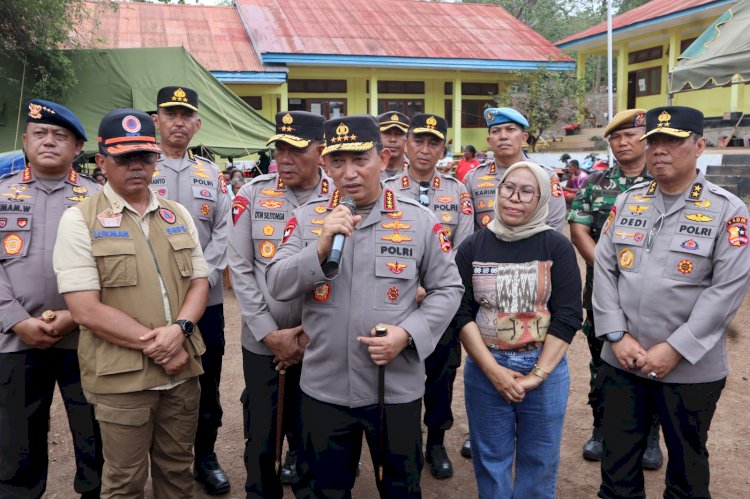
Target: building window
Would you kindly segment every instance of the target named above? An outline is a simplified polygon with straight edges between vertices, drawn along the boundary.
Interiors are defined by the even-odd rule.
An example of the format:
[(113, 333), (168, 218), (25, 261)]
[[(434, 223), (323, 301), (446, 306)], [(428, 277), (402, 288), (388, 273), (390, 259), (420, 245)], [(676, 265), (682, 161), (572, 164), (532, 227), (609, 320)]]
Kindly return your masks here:
[(659, 66), (636, 71), (636, 96), (638, 97), (652, 95), (657, 95), (661, 93), (661, 86), (662, 68)]
[(288, 109), (291, 111), (306, 111), (321, 115), (328, 119), (338, 118), (346, 115), (346, 101), (339, 99), (324, 99), (312, 98), (308, 99), (290, 98)]
[(241, 96), (240, 98), (247, 104), (257, 111), (262, 110), (262, 96)]
[[(462, 82), (461, 87), (461, 93), (465, 96), (483, 96), (494, 95), (498, 93), (498, 83), (486, 83)], [(445, 95), (453, 95), (453, 82), (445, 82), (444, 87), (444, 91)]]
[(628, 53), (628, 64), (635, 64), (647, 61), (659, 59), (663, 56), (663, 46), (657, 46)]
[[(424, 99), (378, 99), (378, 114), (380, 114), (391, 111), (397, 111), (411, 117), (415, 114), (424, 112)], [(369, 108), (369, 98), (368, 100), (368, 110)]]
[(347, 80), (319, 80), (297, 79), (290, 79), (288, 82), (288, 92), (293, 93), (347, 93)]
[[(399, 81), (379, 80), (377, 85), (378, 89), (378, 93), (389, 94), (425, 94), (425, 85), (424, 81)], [(369, 79), (366, 83), (366, 92), (370, 93), (370, 82)]]
[[(462, 100), (462, 105), (461, 128), (486, 128), (486, 122), (483, 116), (484, 109), (488, 107), (493, 107), (497, 105), (494, 101), (474, 100)], [(452, 100), (445, 100), (445, 117), (449, 127), (453, 127), (453, 107)]]
[(695, 38), (685, 39), (687, 40), (682, 40), (680, 44), (680, 54), (682, 54), (697, 38), (693, 37)]

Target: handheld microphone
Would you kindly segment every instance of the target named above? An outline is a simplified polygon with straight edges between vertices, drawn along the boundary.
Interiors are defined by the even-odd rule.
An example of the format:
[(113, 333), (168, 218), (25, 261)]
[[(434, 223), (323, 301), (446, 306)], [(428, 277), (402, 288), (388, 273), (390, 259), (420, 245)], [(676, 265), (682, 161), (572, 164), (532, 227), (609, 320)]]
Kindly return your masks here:
[[(329, 255), (326, 261), (323, 263), (322, 268), (325, 274), (333, 273), (338, 270), (342, 255), (346, 238), (345, 234), (338, 233), (333, 238), (332, 247)], [(346, 196), (340, 202), (340, 204), (348, 208), (352, 215), (356, 215), (356, 206), (354, 202), (350, 197)]]

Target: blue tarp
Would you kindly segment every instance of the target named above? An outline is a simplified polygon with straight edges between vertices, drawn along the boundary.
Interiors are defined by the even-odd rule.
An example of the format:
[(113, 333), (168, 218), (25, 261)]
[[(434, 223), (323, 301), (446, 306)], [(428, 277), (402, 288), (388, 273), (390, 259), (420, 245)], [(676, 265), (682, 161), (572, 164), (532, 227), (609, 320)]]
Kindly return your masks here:
[(13, 151), (4, 153), (0, 153), (0, 176), (6, 175), (6, 174), (23, 169), (25, 164), (24, 154), (22, 150)]

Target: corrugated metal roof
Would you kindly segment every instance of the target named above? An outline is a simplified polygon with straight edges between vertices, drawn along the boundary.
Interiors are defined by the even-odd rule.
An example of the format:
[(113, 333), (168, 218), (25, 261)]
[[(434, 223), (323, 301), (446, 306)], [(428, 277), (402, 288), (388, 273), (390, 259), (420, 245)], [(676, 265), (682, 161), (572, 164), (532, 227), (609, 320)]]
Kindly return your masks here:
[[(647, 21), (655, 20), (662, 17), (688, 10), (705, 5), (722, 2), (722, 0), (654, 0), (612, 18), (612, 31)], [(607, 23), (605, 21), (592, 27), (557, 42), (555, 44), (559, 46), (575, 41), (602, 34), (607, 32)]]
[(500, 7), (491, 5), (432, 2), (421, 2), (412, 0), (268, 0), (236, 0), (236, 5), (249, 30), (258, 53), (311, 54), (429, 58), (443, 58), (546, 62), (550, 59), (570, 61), (568, 57), (550, 42), (516, 19)]
[(267, 71), (260, 62), (237, 10), (233, 7), (172, 5), (145, 3), (123, 3), (117, 3), (114, 9), (103, 4), (90, 3), (91, 8), (95, 10), (98, 24), (90, 22), (80, 31), (93, 47), (114, 48), (138, 48), (184, 46), (209, 71), (255, 72)]

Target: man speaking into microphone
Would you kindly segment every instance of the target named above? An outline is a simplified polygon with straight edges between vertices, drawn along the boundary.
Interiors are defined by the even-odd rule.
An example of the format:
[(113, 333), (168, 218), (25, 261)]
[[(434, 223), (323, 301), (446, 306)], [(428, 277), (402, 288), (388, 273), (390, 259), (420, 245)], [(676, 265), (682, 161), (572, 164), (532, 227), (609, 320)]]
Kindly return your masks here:
[[(300, 488), (307, 488), (312, 497), (346, 497), (354, 485), (363, 432), (374, 455), (383, 441), (382, 455), (371, 456), (384, 467), (382, 476), (375, 476), (381, 497), (421, 497), (420, 476), (423, 465), (420, 419), (424, 380), (424, 359), (429, 356), (455, 312), (463, 290), (444, 229), (433, 214), (413, 200), (400, 198), (380, 182), (380, 173), (387, 165), (390, 152), (382, 146), (377, 122), (368, 115), (335, 118), (324, 123), (326, 146), (321, 155), (336, 187), (328, 199), (307, 204), (295, 210), (286, 227), (283, 242), (266, 271), (270, 294), (280, 301), (303, 297), (302, 325), (309, 339), (302, 367), (301, 438), (304, 445), (305, 463), (300, 470)], [(378, 366), (385, 366), (385, 419), (381, 426), (378, 404)], [(339, 264), (330, 262), (334, 238), (339, 234), (346, 236)], [(416, 290), (420, 282), (427, 294), (419, 308), (416, 302)], [(385, 336), (375, 338), (375, 326), (382, 322), (388, 330)], [(355, 210), (342, 201), (348, 197)]]

